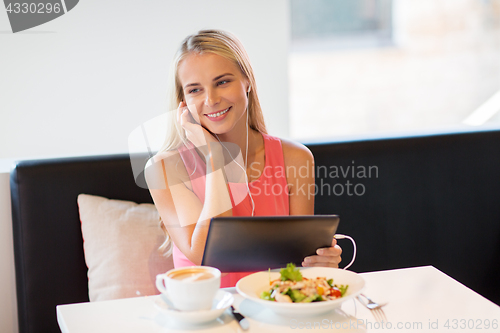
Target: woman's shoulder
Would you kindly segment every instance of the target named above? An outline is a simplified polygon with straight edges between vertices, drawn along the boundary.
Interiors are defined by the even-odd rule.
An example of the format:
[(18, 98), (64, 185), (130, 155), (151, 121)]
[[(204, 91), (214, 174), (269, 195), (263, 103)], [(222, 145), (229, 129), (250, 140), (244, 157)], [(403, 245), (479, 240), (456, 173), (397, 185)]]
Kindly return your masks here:
[(282, 148), (286, 166), (287, 165), (294, 164), (302, 164), (308, 161), (312, 162), (314, 160), (312, 152), (304, 145), (298, 142), (287, 139), (273, 137), (281, 141)]
[(157, 152), (148, 162), (148, 164), (153, 164), (157, 165), (160, 163), (164, 165), (164, 167), (168, 169), (169, 167), (173, 166), (178, 163), (181, 159), (179, 152), (177, 149), (171, 149), (173, 150), (163, 151)]
[(178, 149), (174, 149), (166, 151), (160, 151), (150, 158), (146, 164), (145, 169), (146, 174), (163, 174), (165, 171), (170, 177), (175, 176), (179, 178), (184, 179), (187, 172)]

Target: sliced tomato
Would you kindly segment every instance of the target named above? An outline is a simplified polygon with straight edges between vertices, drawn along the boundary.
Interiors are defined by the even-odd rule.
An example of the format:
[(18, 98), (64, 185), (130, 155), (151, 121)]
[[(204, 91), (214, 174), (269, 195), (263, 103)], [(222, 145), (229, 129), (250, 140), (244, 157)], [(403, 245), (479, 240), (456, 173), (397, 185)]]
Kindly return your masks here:
[(336, 287), (332, 287), (334, 288), (330, 289), (330, 294), (329, 296), (337, 298), (340, 298), (342, 295), (341, 291)]

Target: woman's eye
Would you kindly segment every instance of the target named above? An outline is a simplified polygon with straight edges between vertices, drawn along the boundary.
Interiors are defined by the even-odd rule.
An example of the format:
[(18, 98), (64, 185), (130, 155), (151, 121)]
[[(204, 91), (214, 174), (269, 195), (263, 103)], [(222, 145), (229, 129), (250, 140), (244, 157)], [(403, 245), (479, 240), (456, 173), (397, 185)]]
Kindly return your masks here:
[(231, 81), (228, 80), (221, 80), (223, 81), (219, 81), (218, 84), (218, 85), (222, 85), (227, 83)]
[(198, 88), (194, 88), (194, 89), (189, 90), (189, 93), (195, 93), (199, 91), (199, 89)]

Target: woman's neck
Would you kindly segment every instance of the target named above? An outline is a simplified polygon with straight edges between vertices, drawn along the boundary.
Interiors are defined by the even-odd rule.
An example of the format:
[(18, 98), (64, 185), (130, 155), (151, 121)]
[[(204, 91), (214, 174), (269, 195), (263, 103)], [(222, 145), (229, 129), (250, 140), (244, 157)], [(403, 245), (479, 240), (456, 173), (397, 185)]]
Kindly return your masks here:
[[(259, 147), (259, 143), (261, 140), (260, 133), (250, 128), (247, 121), (247, 119), (244, 114), (237, 122), (233, 128), (229, 132), (218, 135), (219, 140), (222, 142), (229, 142), (237, 145), (242, 154), (245, 163), (247, 163), (246, 156), (250, 159), (254, 156)], [(248, 139), (248, 145), (247, 142), (247, 137)], [(248, 147), (248, 153), (247, 150), (247, 145)]]
[(260, 133), (248, 127), (242, 130), (238, 130), (234, 129), (231, 132), (218, 135), (219, 140), (222, 142), (229, 142), (237, 145), (239, 148), (246, 163), (247, 145), (247, 132), (248, 134), (248, 156), (254, 155), (257, 149), (259, 141), (259, 137)]

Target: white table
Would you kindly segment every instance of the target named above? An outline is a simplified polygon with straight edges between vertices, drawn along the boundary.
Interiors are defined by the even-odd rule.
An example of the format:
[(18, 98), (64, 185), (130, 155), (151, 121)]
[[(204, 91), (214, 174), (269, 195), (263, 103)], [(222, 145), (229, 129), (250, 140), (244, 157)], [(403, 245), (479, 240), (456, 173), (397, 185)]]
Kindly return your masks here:
[[(388, 322), (383, 324), (376, 322), (370, 311), (360, 305), (357, 301), (351, 300), (344, 303), (341, 308), (330, 313), (311, 318), (289, 318), (278, 316), (251, 301), (243, 299), (233, 288), (225, 289), (234, 294), (235, 301), (234, 306), (242, 312), (250, 321), (250, 332), (264, 333), (269, 332), (326, 331), (335, 330), (341, 332), (391, 331), (414, 332), (500, 332), (500, 307), (471, 290), (432, 266), (421, 267), (366, 273), (361, 274), (366, 281), (365, 293), (378, 302), (388, 302), (384, 309)], [(150, 296), (109, 301), (63, 305), (57, 306), (57, 319), (62, 332), (71, 333), (90, 332), (94, 333), (125, 332), (214, 332), (243, 332), (228, 311), (214, 322), (198, 327), (180, 326), (167, 318), (154, 307), (154, 299), (160, 296)]]

